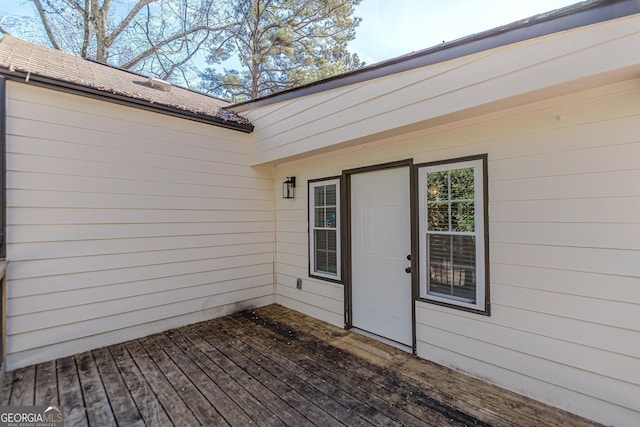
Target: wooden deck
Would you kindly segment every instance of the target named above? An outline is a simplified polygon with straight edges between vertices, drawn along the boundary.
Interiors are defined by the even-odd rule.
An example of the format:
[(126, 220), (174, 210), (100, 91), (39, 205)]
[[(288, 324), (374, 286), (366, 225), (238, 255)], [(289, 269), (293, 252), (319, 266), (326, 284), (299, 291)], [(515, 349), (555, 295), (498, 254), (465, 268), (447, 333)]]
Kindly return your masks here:
[(484, 426), (592, 426), (596, 424), (416, 357), (363, 336), (340, 329), (279, 306), (274, 305), (257, 309), (17, 370), (5, 375), (0, 405), (62, 405), (67, 426), (217, 425), (366, 426), (410, 425), (457, 426), (463, 425)]

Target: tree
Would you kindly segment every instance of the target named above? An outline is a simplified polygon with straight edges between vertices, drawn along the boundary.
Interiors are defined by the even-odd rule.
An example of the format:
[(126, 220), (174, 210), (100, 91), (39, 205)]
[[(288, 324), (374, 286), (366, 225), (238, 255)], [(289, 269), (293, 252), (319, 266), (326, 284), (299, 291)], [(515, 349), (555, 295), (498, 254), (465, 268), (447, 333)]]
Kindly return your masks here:
[[(207, 68), (201, 75), (203, 81), (202, 90), (235, 101), (251, 99), (314, 81), (363, 66), (356, 54), (349, 53), (347, 43), (355, 38), (355, 30), (361, 19), (353, 16), (355, 7), (362, 0), (236, 0), (233, 10), (234, 18), (238, 25), (227, 32), (238, 56), (240, 70), (226, 68), (221, 74), (213, 68)], [(217, 63), (219, 57), (215, 54), (208, 57), (209, 64)]]
[[(31, 0), (37, 12), (41, 28), (40, 37), (34, 37), (33, 29), (15, 20), (5, 23), (3, 30), (31, 33), (25, 38), (86, 58), (166, 79), (172, 78), (176, 72), (182, 72), (184, 82), (189, 83), (187, 75), (193, 57), (206, 43), (212, 61), (224, 59), (229, 55), (225, 48), (227, 44), (226, 35), (232, 26), (225, 16), (227, 10), (215, 0), (129, 0), (114, 3), (110, 0)], [(14, 24), (10, 29), (8, 24)]]

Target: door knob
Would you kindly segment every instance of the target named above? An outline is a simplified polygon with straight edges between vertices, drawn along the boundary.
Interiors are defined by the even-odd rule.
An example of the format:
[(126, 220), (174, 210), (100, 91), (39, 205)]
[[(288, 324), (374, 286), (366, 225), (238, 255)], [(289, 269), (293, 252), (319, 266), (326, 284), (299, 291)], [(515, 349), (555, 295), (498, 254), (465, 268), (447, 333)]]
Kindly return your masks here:
[(406, 273), (411, 273), (411, 267), (406, 267), (405, 270)]
[(411, 254), (408, 254), (406, 257), (406, 259), (410, 261), (411, 259)]

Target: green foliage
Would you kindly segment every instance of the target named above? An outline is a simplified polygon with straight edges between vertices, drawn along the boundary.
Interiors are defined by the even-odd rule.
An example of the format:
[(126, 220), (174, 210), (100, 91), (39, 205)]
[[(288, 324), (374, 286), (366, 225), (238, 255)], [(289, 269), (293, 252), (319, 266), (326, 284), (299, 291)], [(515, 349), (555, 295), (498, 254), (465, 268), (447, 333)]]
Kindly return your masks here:
[(428, 230), (433, 231), (473, 232), (475, 228), (474, 199), (474, 168), (465, 168), (429, 173), (427, 177)]
[[(239, 61), (239, 70), (207, 68), (201, 75), (203, 89), (210, 93), (235, 101), (252, 99), (315, 81), (360, 67), (364, 65), (355, 54), (348, 53), (347, 43), (355, 38), (355, 30), (361, 19), (353, 16), (354, 8), (362, 0), (234, 0), (233, 20), (239, 24), (229, 30), (228, 35)], [(209, 58), (210, 65), (218, 62), (215, 55)]]

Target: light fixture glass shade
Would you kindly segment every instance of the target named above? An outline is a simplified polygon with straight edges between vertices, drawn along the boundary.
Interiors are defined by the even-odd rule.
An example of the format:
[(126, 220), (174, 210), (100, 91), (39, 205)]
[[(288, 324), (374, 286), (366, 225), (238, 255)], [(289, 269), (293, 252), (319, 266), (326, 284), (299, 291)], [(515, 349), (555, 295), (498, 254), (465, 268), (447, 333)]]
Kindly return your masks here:
[(286, 179), (283, 183), (282, 194), (283, 199), (291, 199), (295, 198), (296, 177), (286, 177)]

